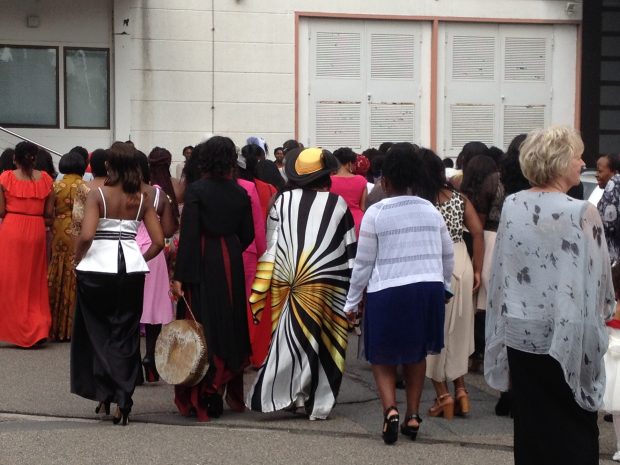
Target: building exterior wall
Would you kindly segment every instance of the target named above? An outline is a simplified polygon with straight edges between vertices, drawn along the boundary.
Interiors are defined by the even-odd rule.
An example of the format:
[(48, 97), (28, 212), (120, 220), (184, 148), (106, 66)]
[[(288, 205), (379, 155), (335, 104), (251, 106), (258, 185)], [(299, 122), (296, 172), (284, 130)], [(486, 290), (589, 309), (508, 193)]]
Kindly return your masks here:
[[(64, 151), (85, 134), (89, 140), (82, 143), (91, 149), (110, 141), (131, 139), (146, 153), (155, 145), (167, 147), (180, 162), (182, 146), (196, 143), (210, 133), (228, 135), (240, 146), (249, 135), (262, 135), (273, 149), (287, 139), (295, 136), (298, 106), (296, 95), (301, 77), (296, 75), (300, 18), (324, 14), (355, 19), (357, 15), (385, 20), (421, 18), (432, 22), (434, 18), (468, 18), (473, 21), (502, 19), (532, 22), (580, 21), (581, 3), (573, 14), (567, 14), (565, 1), (547, 0), (397, 0), (379, 2), (375, 0), (295, 0), (139, 0), (83, 0), (78, 3), (68, 0), (41, 2), (33, 0), (2, 0), (0, 43), (42, 43), (57, 42), (96, 46), (112, 46), (112, 130), (108, 132), (31, 129), (16, 131)], [(25, 16), (35, 9), (41, 18), (41, 27), (34, 31), (25, 27)], [(565, 65), (573, 76), (569, 85), (575, 85), (574, 72), (577, 56), (576, 47)], [(569, 44), (576, 43), (576, 26), (566, 33)], [(575, 111), (575, 100), (565, 103), (565, 111), (572, 116)], [(424, 121), (422, 128), (426, 134), (430, 134), (430, 122)], [(423, 96), (426, 107), (430, 105), (428, 96)]]

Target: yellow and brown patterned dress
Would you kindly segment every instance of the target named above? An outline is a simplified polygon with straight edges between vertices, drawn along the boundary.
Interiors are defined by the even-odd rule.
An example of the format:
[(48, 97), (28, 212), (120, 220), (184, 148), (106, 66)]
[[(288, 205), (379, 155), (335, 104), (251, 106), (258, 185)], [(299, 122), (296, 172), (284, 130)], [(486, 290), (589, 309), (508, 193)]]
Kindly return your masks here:
[(52, 229), (53, 235), (51, 261), (48, 270), (48, 282), (52, 323), (50, 331), (50, 340), (70, 340), (72, 331), (73, 318), (76, 296), (76, 283), (73, 264), (74, 256), (74, 234), (72, 218), (73, 206), (78, 189), (83, 183), (81, 176), (74, 174), (65, 175), (63, 179), (54, 183), (55, 201), (55, 217)]

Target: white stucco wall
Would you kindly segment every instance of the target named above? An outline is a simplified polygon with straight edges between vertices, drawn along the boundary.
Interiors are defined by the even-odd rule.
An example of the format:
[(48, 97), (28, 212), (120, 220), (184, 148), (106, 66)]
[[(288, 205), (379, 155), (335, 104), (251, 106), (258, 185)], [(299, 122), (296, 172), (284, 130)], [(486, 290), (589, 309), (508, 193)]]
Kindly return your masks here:
[[(209, 133), (228, 135), (241, 146), (248, 135), (264, 136), (272, 149), (295, 134), (295, 12), (319, 12), (347, 15), (423, 16), (432, 17), (500, 18), (526, 20), (579, 20), (581, 15), (580, 1), (575, 15), (566, 15), (566, 1), (549, 0), (375, 0), (240, 0), (53, 0), (1, 0), (0, 43), (58, 44), (112, 47), (111, 131), (82, 131), (58, 129), (21, 129), (17, 131), (63, 152), (83, 137), (89, 139), (82, 144), (90, 149), (107, 144), (115, 139), (124, 140), (130, 138), (146, 153), (155, 145), (167, 147), (179, 161), (183, 146), (197, 143)], [(25, 19), (28, 14), (38, 14), (42, 25), (36, 29), (26, 29)], [(564, 102), (566, 114), (574, 114), (574, 102)], [(14, 139), (0, 135), (0, 145), (15, 144)], [(562, 57), (574, 68), (576, 52)], [(567, 41), (575, 41), (574, 28), (566, 28)]]
[[(207, 134), (214, 133), (228, 135), (239, 145), (243, 145), (246, 137), (255, 134), (265, 137), (272, 149), (295, 134), (295, 12), (322, 12), (344, 14), (526, 19), (531, 20), (578, 20), (581, 13), (579, 4), (575, 15), (569, 16), (565, 10), (566, 2), (549, 0), (428, 0), (379, 2), (375, 0), (299, 0), (292, 2), (285, 0), (191, 0), (144, 0), (132, 2), (131, 12), (135, 27), (132, 32), (134, 52), (131, 68), (132, 101), (130, 134), (139, 146), (148, 147), (162, 145), (169, 148), (178, 161), (183, 145), (196, 143)], [(574, 114), (574, 102), (565, 102), (568, 114)], [(575, 54), (570, 59), (574, 67)]]

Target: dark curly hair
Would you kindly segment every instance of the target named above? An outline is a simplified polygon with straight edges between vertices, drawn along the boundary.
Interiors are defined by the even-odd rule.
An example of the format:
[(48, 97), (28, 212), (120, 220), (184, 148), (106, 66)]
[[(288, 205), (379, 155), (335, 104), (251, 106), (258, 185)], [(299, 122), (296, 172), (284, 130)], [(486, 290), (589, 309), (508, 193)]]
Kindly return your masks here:
[(456, 167), (457, 169), (465, 171), (467, 165), (471, 159), (478, 155), (488, 155), (488, 149), (487, 145), (481, 142), (477, 141), (473, 141), (465, 144), (457, 157), (456, 162)]
[(107, 152), (103, 149), (97, 149), (92, 152), (89, 163), (93, 177), (106, 177), (107, 175), (106, 160), (107, 162)]
[(420, 197), (425, 199), (435, 204), (437, 203), (439, 195), (442, 189), (446, 188), (453, 189), (448, 184), (446, 180), (444, 164), (440, 157), (431, 150), (426, 148), (421, 148), (416, 152), (420, 162), (420, 165), (416, 171), (415, 182), (415, 194)]
[(59, 162), (59, 170), (63, 175), (76, 174), (80, 176), (84, 176), (86, 165), (82, 156), (80, 153), (72, 151), (62, 156)]
[(187, 186), (194, 182), (198, 180), (203, 176), (198, 165), (198, 156), (193, 156), (201, 150), (204, 143), (201, 143), (195, 146), (191, 156), (185, 161), (182, 173), (182, 176), (185, 180)]
[(333, 154), (341, 165), (351, 163), (355, 163), (356, 159), (356, 155), (352, 149), (348, 147), (341, 147), (334, 151)]
[(610, 170), (616, 172), (620, 172), (620, 155), (615, 153), (610, 153), (602, 156), (603, 157), (607, 158), (608, 165)]
[(497, 166), (500, 166), (505, 156), (505, 154), (503, 150), (495, 146), (490, 146), (487, 151), (487, 155), (492, 158), (495, 162)]
[(52, 157), (51, 153), (48, 151), (39, 147), (35, 160), (34, 169), (44, 171), (49, 174), (52, 179), (56, 178), (58, 174), (55, 167)]
[(206, 176), (222, 178), (231, 175), (233, 167), (235, 166), (237, 157), (235, 144), (230, 138), (222, 136), (213, 136), (203, 144), (201, 144), (194, 149), (201, 148), (198, 152), (192, 155), (192, 159), (196, 156), (200, 172)]
[(246, 166), (243, 168), (239, 166), (238, 169), (239, 177), (249, 181), (253, 181), (257, 174), (257, 166), (259, 162), (259, 157), (265, 154), (261, 147), (255, 144), (249, 144), (244, 146), (241, 150), (241, 155), (245, 160)]
[(160, 186), (162, 190), (169, 198), (171, 202), (173, 217), (178, 219), (179, 215), (178, 201), (174, 189), (170, 173), (170, 168), (172, 157), (171, 153), (167, 149), (160, 147), (155, 147), (148, 156), (148, 159), (150, 171), (151, 184)]
[(6, 148), (0, 156), (0, 173), (7, 170), (14, 170), (16, 167), (13, 160), (15, 154), (15, 150), (11, 148)]
[(140, 167), (139, 159), (136, 155), (136, 150), (132, 145), (121, 142), (114, 142), (111, 147), (107, 150), (108, 160), (108, 177), (104, 184), (108, 186), (114, 186), (120, 184), (124, 192), (129, 195), (128, 205), (136, 204), (140, 201), (138, 193), (141, 191), (142, 179), (142, 175)]
[(504, 186), (506, 195), (509, 195), (531, 187), (529, 182), (523, 175), (519, 161), (520, 147), (527, 136), (527, 134), (518, 134), (511, 142), (507, 150), (503, 160), (500, 166), (500, 180)]
[(35, 144), (30, 142), (25, 141), (18, 143), (15, 147), (15, 163), (21, 167), (25, 172), (31, 175), (34, 168), (35, 163), (37, 155), (39, 151), (39, 147)]
[(392, 146), (393, 145), (395, 145), (391, 142), (382, 142), (377, 150), (383, 154), (387, 154), (387, 153)]
[(492, 158), (486, 155), (479, 155), (472, 158), (468, 163), (464, 171), (463, 178), (461, 185), (461, 190), (472, 202), (476, 203), (475, 199), (481, 190), (481, 187), (485, 179), (491, 174), (497, 171), (497, 166)]
[(135, 150), (135, 155), (138, 160), (139, 165), (142, 178), (142, 181), (147, 184), (151, 183), (150, 167), (149, 166), (148, 159), (145, 153), (139, 150)]
[(391, 185), (396, 191), (403, 192), (412, 187), (415, 189), (414, 182), (415, 182), (418, 157), (417, 158), (415, 146), (410, 143), (405, 142), (393, 144), (390, 148), (386, 156), (382, 166), (382, 174), (385, 179), (389, 181)]

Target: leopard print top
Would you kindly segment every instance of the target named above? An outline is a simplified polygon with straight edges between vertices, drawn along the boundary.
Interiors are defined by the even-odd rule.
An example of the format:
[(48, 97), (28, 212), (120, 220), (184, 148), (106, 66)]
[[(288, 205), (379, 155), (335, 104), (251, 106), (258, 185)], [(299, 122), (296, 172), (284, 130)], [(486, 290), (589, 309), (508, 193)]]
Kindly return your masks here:
[(443, 217), (453, 242), (456, 243), (463, 241), (463, 229), (465, 206), (465, 202), (463, 196), (457, 192), (453, 192), (451, 198), (447, 201), (436, 205), (436, 207), (442, 215)]

